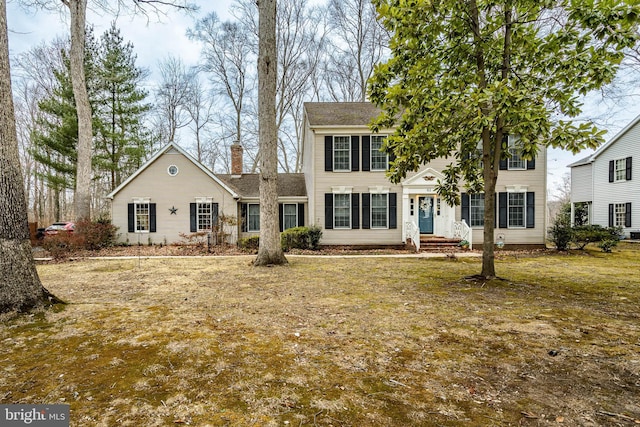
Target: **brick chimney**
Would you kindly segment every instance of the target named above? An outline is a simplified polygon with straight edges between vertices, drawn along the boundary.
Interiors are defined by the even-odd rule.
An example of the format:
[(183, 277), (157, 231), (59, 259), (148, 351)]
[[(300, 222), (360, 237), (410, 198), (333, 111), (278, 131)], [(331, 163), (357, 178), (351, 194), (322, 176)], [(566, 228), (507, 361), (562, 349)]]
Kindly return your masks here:
[(241, 176), (243, 172), (243, 149), (241, 145), (235, 142), (231, 147), (231, 176)]

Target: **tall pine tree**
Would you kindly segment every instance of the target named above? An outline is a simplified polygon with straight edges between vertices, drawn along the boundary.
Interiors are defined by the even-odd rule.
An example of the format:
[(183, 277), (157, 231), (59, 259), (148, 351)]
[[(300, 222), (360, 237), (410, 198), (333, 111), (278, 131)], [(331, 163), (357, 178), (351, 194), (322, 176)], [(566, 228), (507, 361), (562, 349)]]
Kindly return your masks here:
[(138, 88), (147, 74), (135, 65), (136, 56), (133, 52), (133, 45), (129, 42), (125, 43), (119, 29), (112, 23), (111, 28), (102, 35), (97, 66), (98, 101), (94, 106), (94, 125), (97, 126), (94, 165), (97, 171), (108, 172), (110, 190), (114, 189), (122, 182), (123, 178), (129, 175), (139, 167), (151, 148), (150, 132), (143, 125), (144, 116), (152, 107), (144, 102), (148, 93)]

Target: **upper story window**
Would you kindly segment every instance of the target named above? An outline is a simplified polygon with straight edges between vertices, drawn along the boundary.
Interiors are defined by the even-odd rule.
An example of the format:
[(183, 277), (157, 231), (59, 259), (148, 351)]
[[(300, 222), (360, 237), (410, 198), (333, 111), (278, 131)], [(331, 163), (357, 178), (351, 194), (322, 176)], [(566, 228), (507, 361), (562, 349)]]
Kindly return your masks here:
[(167, 169), (168, 174), (171, 176), (175, 176), (178, 174), (179, 170), (177, 166), (175, 165), (170, 165)]
[(333, 171), (351, 171), (351, 140), (350, 136), (334, 136), (333, 145)]
[(386, 171), (388, 168), (388, 156), (386, 152), (381, 151), (386, 136), (372, 135), (371, 138), (371, 171)]
[(626, 180), (627, 159), (625, 158), (626, 159), (621, 159), (615, 160), (615, 181), (622, 181)]
[(509, 136), (508, 139), (509, 142), (508, 149), (510, 156), (508, 160), (508, 170), (527, 170), (527, 165), (526, 160), (522, 158), (522, 153), (521, 148), (517, 146), (518, 139), (515, 137)]

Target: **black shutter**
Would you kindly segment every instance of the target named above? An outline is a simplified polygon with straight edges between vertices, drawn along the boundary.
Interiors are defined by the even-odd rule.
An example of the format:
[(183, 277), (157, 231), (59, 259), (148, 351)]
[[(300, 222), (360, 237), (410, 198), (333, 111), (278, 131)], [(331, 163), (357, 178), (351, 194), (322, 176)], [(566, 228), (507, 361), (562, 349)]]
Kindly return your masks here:
[(351, 171), (359, 171), (359, 161), (360, 141), (360, 136), (351, 136)]
[(627, 180), (631, 180), (632, 178), (632, 157), (627, 157), (626, 160), (626, 175), (625, 179)]
[(526, 228), (535, 228), (535, 192), (526, 192)]
[(461, 219), (465, 221), (466, 221), (467, 225), (470, 225), (470, 199), (469, 194), (465, 193), (461, 193)]
[(303, 203), (299, 203), (297, 207), (298, 211), (298, 223), (297, 225), (301, 227), (304, 226), (305, 226), (305, 207)]
[(389, 193), (388, 198), (389, 196), (389, 228), (392, 229), (396, 229), (397, 227), (397, 194), (395, 193)]
[(333, 229), (333, 194), (331, 193), (325, 193), (325, 229)]
[(241, 232), (247, 232), (248, 230), (248, 204), (246, 203), (241, 203)]
[(613, 227), (614, 225), (614, 206), (613, 204), (609, 204), (609, 210), (608, 223), (609, 227)]
[(527, 170), (534, 170), (535, 168), (535, 157), (530, 160), (527, 160)]
[(149, 205), (150, 225), (150, 232), (156, 232), (156, 204), (154, 203), (150, 203)]
[(218, 225), (219, 211), (219, 207), (218, 203), (213, 203), (213, 213), (212, 224), (213, 226), (217, 226)]
[(279, 210), (279, 231), (282, 232), (284, 231), (284, 205), (281, 203), (278, 204)]
[(363, 193), (362, 196), (362, 229), (370, 229), (370, 194), (368, 193)]
[(631, 227), (632, 225), (631, 220), (632, 222), (631, 209), (631, 203), (629, 202), (625, 204), (625, 227)]
[(614, 182), (615, 165), (613, 160), (609, 161), (609, 182)]
[[(497, 226), (498, 216), (498, 211), (497, 207), (498, 201), (498, 194), (496, 193), (494, 193), (494, 230)], [(484, 211), (483, 213), (483, 222), (484, 220)]]
[(507, 170), (507, 159), (501, 159), (499, 163), (499, 169), (502, 170)]
[(359, 229), (360, 227), (359, 214), (359, 193), (353, 193), (351, 196), (351, 205), (352, 221), (351, 228), (354, 229)]
[(498, 220), (499, 228), (508, 228), (507, 210), (508, 212), (508, 198), (506, 192), (499, 192), (498, 195), (498, 212), (499, 216)]
[(129, 203), (128, 206), (128, 232), (135, 232), (135, 206), (133, 203)]
[(325, 171), (333, 171), (333, 137), (331, 136), (325, 136)]
[(371, 151), (371, 138), (368, 134), (362, 137), (362, 171), (370, 171), (371, 165), (370, 167)]
[(197, 207), (196, 203), (190, 203), (190, 232), (197, 232)]

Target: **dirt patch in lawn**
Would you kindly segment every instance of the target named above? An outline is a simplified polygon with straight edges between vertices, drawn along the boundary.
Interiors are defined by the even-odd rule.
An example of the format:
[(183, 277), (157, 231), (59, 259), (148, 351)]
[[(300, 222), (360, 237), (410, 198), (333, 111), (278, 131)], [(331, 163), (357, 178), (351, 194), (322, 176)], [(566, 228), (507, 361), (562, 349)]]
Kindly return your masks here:
[(45, 286), (69, 305), (0, 323), (0, 403), (70, 403), (72, 426), (256, 425), (325, 426), (456, 426), (516, 425), (629, 426), (640, 420), (640, 315), (639, 311), (640, 279), (635, 273), (639, 260), (637, 251), (626, 249), (612, 254), (516, 256), (500, 259), (496, 267), (503, 280), (484, 282), (464, 278), (480, 272), (478, 259), (340, 259), (289, 257), (288, 267), (253, 268), (250, 257), (174, 259), (90, 260), (38, 266)]

